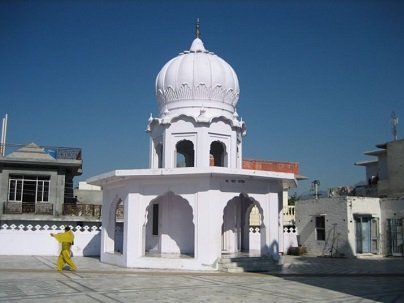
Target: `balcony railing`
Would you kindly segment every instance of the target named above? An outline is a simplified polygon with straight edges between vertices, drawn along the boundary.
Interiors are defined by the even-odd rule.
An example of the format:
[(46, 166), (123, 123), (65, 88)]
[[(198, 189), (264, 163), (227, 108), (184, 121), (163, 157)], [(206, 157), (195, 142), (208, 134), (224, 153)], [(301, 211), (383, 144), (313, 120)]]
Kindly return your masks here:
[(4, 207), (4, 214), (28, 214), (49, 215), (53, 215), (53, 204), (51, 203), (36, 203), (14, 202), (5, 202)]
[(294, 225), (295, 219), (295, 206), (293, 205), (288, 205), (283, 208), (283, 224), (286, 225)]
[[(56, 159), (80, 160), (82, 160), (82, 152), (81, 148), (71, 147), (46, 146), (38, 146), (38, 147), (51, 156)], [(0, 144), (0, 150), (3, 150), (8, 152), (5, 154), (9, 154), (14, 152), (28, 145), (20, 144)]]
[[(47, 215), (53, 215), (53, 203), (36, 203), (8, 202), (4, 202), (4, 214), (24, 214)], [(101, 205), (85, 204), (63, 204), (63, 215), (69, 216), (90, 217), (101, 218)]]
[(294, 218), (295, 214), (295, 206), (293, 205), (289, 205), (283, 208), (283, 215), (286, 216), (293, 216)]
[(67, 216), (78, 216), (93, 217), (100, 218), (101, 214), (101, 205), (87, 204), (64, 204), (63, 209), (63, 214)]
[(377, 185), (367, 185), (363, 186), (359, 186), (355, 187), (355, 194), (356, 196), (369, 197), (377, 197), (378, 195), (378, 189)]

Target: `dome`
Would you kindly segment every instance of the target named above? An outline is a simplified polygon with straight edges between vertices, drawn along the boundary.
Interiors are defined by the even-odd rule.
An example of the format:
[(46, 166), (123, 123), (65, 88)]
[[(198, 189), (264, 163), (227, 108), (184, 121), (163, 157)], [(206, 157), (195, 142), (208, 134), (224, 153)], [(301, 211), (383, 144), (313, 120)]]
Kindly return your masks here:
[(233, 115), (239, 98), (239, 85), (237, 75), (231, 66), (221, 58), (212, 52), (206, 50), (201, 39), (197, 36), (192, 43), (189, 51), (185, 51), (165, 64), (157, 76), (156, 81), (156, 97), (159, 104), (160, 114), (176, 111), (179, 114), (185, 114), (196, 113), (202, 111), (210, 116), (224, 115), (229, 117)]

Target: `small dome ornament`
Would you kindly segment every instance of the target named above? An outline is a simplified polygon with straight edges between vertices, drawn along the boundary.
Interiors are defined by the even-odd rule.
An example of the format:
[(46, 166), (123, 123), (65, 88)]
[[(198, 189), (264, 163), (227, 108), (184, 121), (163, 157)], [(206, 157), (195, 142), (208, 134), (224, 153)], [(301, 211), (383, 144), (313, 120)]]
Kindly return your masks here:
[(204, 116), (206, 112), (206, 110), (203, 106), (200, 110), (200, 116)]
[(207, 123), (211, 120), (210, 119), (206, 114), (207, 111), (205, 107), (203, 107), (200, 110), (198, 118), (197, 116), (197, 121), (203, 123)]

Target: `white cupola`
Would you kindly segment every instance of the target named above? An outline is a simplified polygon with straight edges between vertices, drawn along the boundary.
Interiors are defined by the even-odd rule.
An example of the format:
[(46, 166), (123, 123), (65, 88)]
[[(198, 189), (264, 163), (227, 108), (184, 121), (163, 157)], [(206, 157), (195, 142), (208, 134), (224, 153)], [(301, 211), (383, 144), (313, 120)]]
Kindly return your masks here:
[[(237, 75), (231, 66), (221, 58), (212, 52), (206, 50), (203, 42), (200, 37), (199, 21), (196, 28), (196, 37), (193, 41), (189, 50), (182, 52), (177, 56), (166, 63), (157, 75), (155, 88), (159, 111), (159, 118), (150, 117), (147, 130), (152, 137), (151, 152), (151, 168), (172, 168), (182, 166), (210, 166), (241, 167), (241, 138), (245, 133), (245, 124), (238, 117), (236, 109), (240, 91)], [(180, 165), (177, 158), (177, 153), (182, 153), (184, 157), (184, 163)]]
[(160, 115), (169, 112), (175, 114), (199, 114), (200, 109), (204, 108), (208, 116), (224, 116), (232, 119), (239, 97), (239, 84), (237, 76), (234, 70), (227, 62), (212, 52), (206, 50), (200, 36), (199, 28), (198, 26), (196, 36), (189, 50), (181, 53), (176, 57), (172, 59), (163, 66), (156, 79), (156, 97), (159, 105)]

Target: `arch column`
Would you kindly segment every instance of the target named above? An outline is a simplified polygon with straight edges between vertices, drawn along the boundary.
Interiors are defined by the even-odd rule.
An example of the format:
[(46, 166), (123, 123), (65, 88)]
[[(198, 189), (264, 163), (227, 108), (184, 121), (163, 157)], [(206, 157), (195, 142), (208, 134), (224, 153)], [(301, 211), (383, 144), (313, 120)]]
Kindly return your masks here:
[[(103, 207), (102, 216), (103, 227), (101, 233), (101, 255), (104, 253), (114, 253), (115, 237), (115, 211), (117, 206), (122, 199), (115, 195), (115, 198), (110, 200), (112, 203), (103, 203)], [(107, 199), (104, 201), (108, 201)]]
[(262, 237), (263, 237), (261, 241), (262, 245), (261, 250), (261, 255), (271, 256), (274, 258), (278, 258), (279, 246), (279, 227), (278, 218), (279, 208), (278, 193), (272, 193), (272, 192), (266, 195), (267, 202), (262, 205), (264, 217), (263, 220), (263, 224), (267, 229), (261, 232)]
[(144, 219), (145, 208), (143, 203), (141, 203), (142, 197), (139, 193), (130, 193), (127, 197), (124, 202), (125, 215), (124, 220), (124, 247), (126, 266), (130, 267), (135, 265), (136, 259), (142, 257), (144, 249), (144, 242), (143, 229), (142, 227)]
[(200, 264), (205, 264), (211, 266), (217, 261), (221, 254), (221, 219), (222, 213), (218, 207), (219, 203), (215, 202), (214, 194), (210, 191), (205, 192), (199, 192), (197, 196), (197, 200), (195, 204), (196, 211), (193, 212), (197, 215), (195, 221), (195, 257)]

